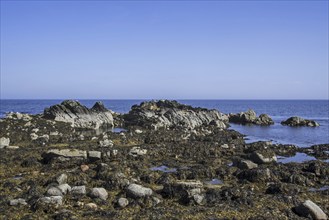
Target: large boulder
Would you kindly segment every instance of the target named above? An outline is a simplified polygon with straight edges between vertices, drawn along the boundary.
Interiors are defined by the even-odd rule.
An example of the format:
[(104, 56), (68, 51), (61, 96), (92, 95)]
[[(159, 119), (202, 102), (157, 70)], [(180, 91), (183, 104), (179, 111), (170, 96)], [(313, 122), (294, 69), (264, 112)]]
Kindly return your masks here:
[(275, 123), (274, 122), (267, 114), (261, 114), (258, 118), (255, 111), (251, 109), (248, 110), (248, 111), (235, 114), (232, 114), (232, 113), (228, 115), (229, 119), (229, 122), (233, 123), (244, 124), (267, 125), (271, 125)]
[(143, 102), (139, 105), (134, 105), (128, 114), (124, 114), (125, 124), (128, 126), (139, 126), (143, 127), (156, 129), (161, 128), (184, 128), (193, 129), (205, 125), (220, 126), (220, 128), (226, 128), (228, 121), (228, 117), (216, 110), (210, 110), (202, 108), (194, 108), (190, 106), (178, 103), (177, 101), (162, 100), (158, 101), (153, 101)]
[(43, 116), (44, 118), (59, 121), (71, 123), (73, 127), (85, 128), (92, 129), (97, 129), (101, 127), (114, 127), (113, 121), (113, 117), (111, 111), (110, 111), (104, 107), (103, 103), (97, 101), (94, 106), (90, 109), (83, 105), (82, 105), (77, 101), (70, 100), (66, 100), (59, 104), (55, 105), (45, 109)]
[(319, 123), (316, 122), (312, 120), (304, 119), (300, 117), (291, 117), (286, 120), (281, 122), (282, 125), (286, 125), (295, 127), (298, 126), (302, 126), (315, 127), (320, 126)]
[(295, 208), (296, 213), (300, 215), (300, 216), (307, 217), (311, 216), (313, 218), (311, 219), (321, 220), (325, 220), (329, 218), (327, 216), (320, 207), (310, 200), (306, 200), (305, 202), (296, 207)]

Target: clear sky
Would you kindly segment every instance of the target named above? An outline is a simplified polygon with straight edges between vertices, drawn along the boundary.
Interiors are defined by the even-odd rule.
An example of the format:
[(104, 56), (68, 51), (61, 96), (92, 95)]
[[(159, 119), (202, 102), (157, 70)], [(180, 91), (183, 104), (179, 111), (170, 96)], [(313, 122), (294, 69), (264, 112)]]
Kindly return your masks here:
[(196, 99), (328, 99), (328, 1), (171, 1), (10, 1), (1, 1), (1, 98), (24, 98), (61, 99), (67, 98), (92, 99), (137, 99), (141, 98)]

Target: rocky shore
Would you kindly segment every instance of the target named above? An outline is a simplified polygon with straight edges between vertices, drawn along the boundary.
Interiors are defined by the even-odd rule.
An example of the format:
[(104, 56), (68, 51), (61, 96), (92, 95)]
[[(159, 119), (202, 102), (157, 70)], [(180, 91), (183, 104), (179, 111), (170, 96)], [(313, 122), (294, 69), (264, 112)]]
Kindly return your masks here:
[[(133, 106), (128, 114), (118, 114), (106, 109), (99, 101), (90, 109), (75, 101), (67, 101), (48, 108), (41, 115), (30, 115), (19, 113), (11, 113), (0, 122), (0, 219), (256, 219), (327, 219), (329, 212), (329, 143), (302, 148), (292, 145), (279, 145), (268, 142), (245, 143), (243, 135), (229, 128), (229, 122), (234, 123), (264, 125), (270, 125), (274, 122), (265, 113), (258, 116), (251, 110), (244, 113), (226, 115), (216, 110), (211, 110), (183, 105), (175, 101), (162, 100), (146, 102)], [(318, 159), (301, 163), (284, 163), (281, 159), (302, 154)]]

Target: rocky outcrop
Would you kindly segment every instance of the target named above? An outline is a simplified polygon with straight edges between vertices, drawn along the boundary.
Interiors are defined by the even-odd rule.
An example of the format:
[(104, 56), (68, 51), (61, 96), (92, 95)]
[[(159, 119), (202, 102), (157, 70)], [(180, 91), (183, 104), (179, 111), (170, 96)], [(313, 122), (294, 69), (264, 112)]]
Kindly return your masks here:
[(295, 127), (299, 126), (303, 126), (314, 127), (320, 126), (319, 123), (315, 122), (316, 121), (304, 119), (300, 117), (291, 117), (286, 120), (281, 122), (282, 125), (286, 125)]
[(113, 117), (111, 111), (110, 111), (104, 107), (103, 103), (97, 101), (94, 106), (90, 109), (83, 105), (82, 105), (77, 101), (70, 100), (66, 100), (59, 104), (50, 107), (45, 109), (43, 115), (44, 118), (53, 120), (71, 123), (73, 127), (85, 128), (92, 129), (97, 129), (101, 127), (105, 126), (114, 127), (113, 121)]
[(155, 129), (162, 128), (184, 128), (193, 129), (205, 125), (210, 125), (222, 128), (227, 128), (228, 117), (216, 110), (210, 110), (202, 108), (194, 108), (190, 106), (181, 104), (176, 101), (162, 100), (159, 101), (155, 101), (143, 102), (139, 105), (134, 105), (128, 114), (124, 115), (125, 123), (128, 126), (138, 126)]
[(229, 122), (233, 123), (244, 124), (267, 125), (271, 125), (275, 123), (274, 122), (267, 114), (262, 114), (257, 117), (256, 113), (254, 110), (250, 109), (248, 111), (235, 114), (232, 114), (232, 113), (228, 115), (229, 119)]

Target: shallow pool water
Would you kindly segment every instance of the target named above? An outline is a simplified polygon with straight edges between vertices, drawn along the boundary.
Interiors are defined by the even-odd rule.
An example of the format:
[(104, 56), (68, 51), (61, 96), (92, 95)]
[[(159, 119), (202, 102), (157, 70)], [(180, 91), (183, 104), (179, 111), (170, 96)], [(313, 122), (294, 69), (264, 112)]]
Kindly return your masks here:
[(297, 154), (291, 157), (281, 157), (283, 156), (278, 157), (278, 162), (283, 163), (292, 163), (290, 162), (300, 163), (313, 160), (316, 160), (316, 158), (312, 156), (310, 156), (304, 153), (295, 153)]
[(167, 173), (177, 172), (177, 169), (175, 168), (170, 168), (164, 165), (156, 167), (149, 168), (151, 169), (149, 170), (155, 171), (159, 171)]

